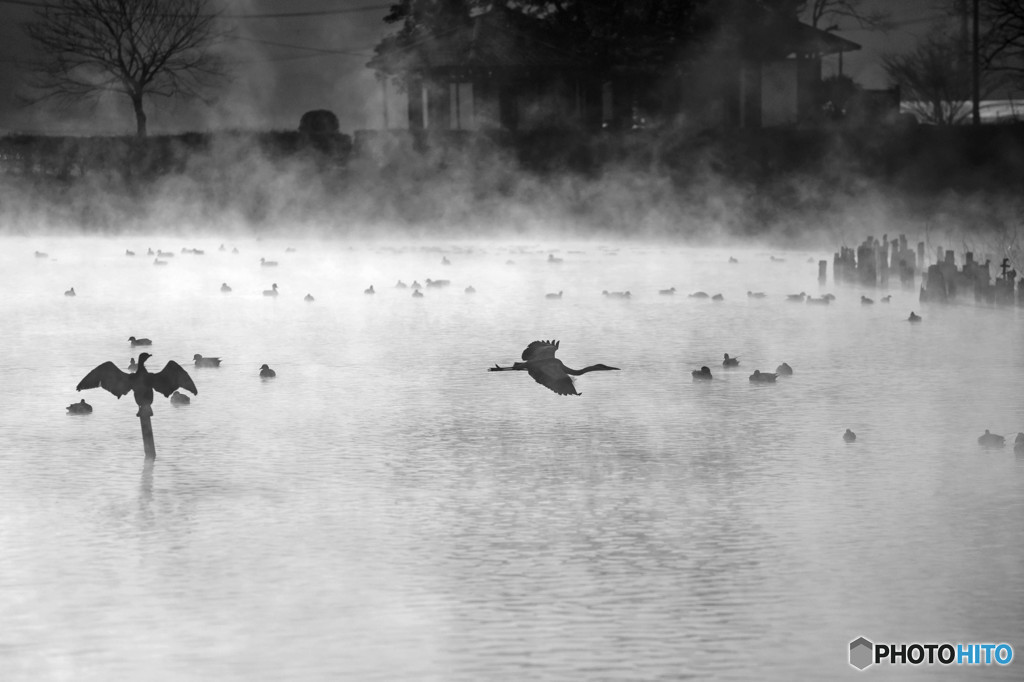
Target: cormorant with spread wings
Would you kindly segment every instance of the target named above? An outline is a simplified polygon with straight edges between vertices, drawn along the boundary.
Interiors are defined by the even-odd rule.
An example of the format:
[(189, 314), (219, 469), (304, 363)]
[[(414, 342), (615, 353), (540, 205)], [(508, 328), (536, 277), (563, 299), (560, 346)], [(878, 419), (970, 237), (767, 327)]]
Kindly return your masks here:
[(148, 353), (141, 353), (138, 358), (137, 372), (127, 373), (121, 370), (111, 361), (104, 362), (86, 375), (77, 385), (76, 390), (90, 389), (99, 387), (107, 390), (119, 399), (129, 392), (133, 393), (135, 401), (139, 406), (138, 416), (152, 415), (151, 407), (154, 397), (154, 390), (167, 397), (182, 387), (197, 396), (198, 392), (192, 379), (182, 366), (171, 359), (159, 373), (150, 373), (145, 367), (145, 362), (152, 356)]
[(526, 370), (534, 380), (560, 395), (580, 395), (576, 390), (571, 375), (578, 376), (591, 371), (604, 370), (618, 370), (618, 368), (597, 364), (577, 370), (568, 367), (555, 357), (555, 353), (559, 346), (559, 341), (535, 341), (529, 344), (522, 354), (523, 362), (515, 362), (511, 367), (501, 367), (496, 364), (490, 371)]

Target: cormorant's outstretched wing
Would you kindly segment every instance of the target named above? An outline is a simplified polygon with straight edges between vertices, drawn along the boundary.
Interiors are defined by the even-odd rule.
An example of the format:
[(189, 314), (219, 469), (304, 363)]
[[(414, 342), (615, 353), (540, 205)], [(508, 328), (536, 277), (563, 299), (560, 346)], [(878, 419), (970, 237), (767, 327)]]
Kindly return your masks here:
[(563, 370), (560, 362), (551, 357), (550, 361), (531, 364), (527, 371), (534, 380), (560, 395), (579, 395), (570, 376)]
[(198, 392), (192, 379), (182, 366), (173, 360), (168, 362), (160, 372), (149, 375), (147, 383), (156, 391), (168, 397), (175, 391), (183, 388), (198, 396)]
[(105, 389), (119, 398), (128, 393), (132, 390), (132, 374), (126, 373), (121, 370), (111, 361), (106, 361), (89, 372), (78, 384), (76, 390), (90, 389), (100, 387)]
[(553, 340), (549, 341), (535, 341), (529, 344), (522, 354), (522, 360), (527, 361), (554, 358), (555, 352), (558, 348), (560, 342)]

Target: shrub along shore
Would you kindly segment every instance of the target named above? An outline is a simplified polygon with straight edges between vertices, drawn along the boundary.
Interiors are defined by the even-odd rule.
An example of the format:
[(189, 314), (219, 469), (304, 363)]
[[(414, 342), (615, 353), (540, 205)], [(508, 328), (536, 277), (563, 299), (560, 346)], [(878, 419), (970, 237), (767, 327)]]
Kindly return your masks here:
[(790, 230), (792, 236), (815, 225), (838, 229), (873, 213), (913, 221), (955, 221), (970, 229), (1002, 229), (1022, 216), (1017, 198), (1024, 183), (1024, 124), (978, 127), (896, 127), (865, 130), (639, 131), (594, 133), (560, 130), (502, 133), (379, 131), (315, 134), (290, 131), (193, 133), (146, 137), (64, 137), (13, 135), (0, 138), (0, 215), (9, 231), (45, 221), (86, 231), (143, 229), (155, 219), (199, 225), (232, 217), (258, 230), (272, 231), (283, 223), (307, 222), (336, 226), (339, 231), (360, 222), (400, 223), (419, 230), (436, 225), (463, 227), (470, 232), (498, 222), (567, 221), (605, 231), (692, 235), (710, 220), (722, 234), (746, 235)]

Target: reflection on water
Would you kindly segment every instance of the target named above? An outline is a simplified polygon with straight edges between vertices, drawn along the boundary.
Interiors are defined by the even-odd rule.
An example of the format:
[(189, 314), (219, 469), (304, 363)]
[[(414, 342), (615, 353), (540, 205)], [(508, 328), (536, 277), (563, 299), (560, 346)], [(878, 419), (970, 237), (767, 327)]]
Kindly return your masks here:
[[(174, 240), (7, 240), (0, 261), (5, 324), (0, 330), (7, 411), (0, 423), (0, 665), (6, 679), (668, 679), (831, 678), (845, 673), (848, 641), (1023, 641), (1019, 605), (1024, 582), (1024, 462), (1008, 449), (981, 452), (975, 441), (985, 428), (1010, 436), (1024, 429), (1019, 403), (1023, 322), (1018, 310), (927, 308), (921, 325), (905, 323), (915, 292), (894, 291), (891, 305), (860, 306), (858, 290), (841, 289), (830, 307), (787, 304), (783, 296), (816, 286), (817, 267), (801, 253), (773, 263), (768, 252), (718, 252), (631, 245), (472, 245), (447, 250), (311, 244), (239, 243), (237, 256), (200, 242), (206, 256), (179, 255), (164, 269), (123, 256), (125, 248), (181, 250)], [(99, 391), (73, 393), (80, 376), (105, 359), (127, 367), (130, 335), (153, 338), (153, 367), (199, 354), (224, 357), (222, 367), (190, 369), (200, 393), (185, 407), (158, 398), (153, 421), (158, 459), (145, 467), (134, 403)], [(528, 341), (560, 338), (559, 359), (576, 368), (599, 361), (623, 369), (579, 378), (580, 398), (558, 397), (521, 372), (487, 373), (486, 367), (516, 361)], [(771, 371), (785, 360), (795, 373), (773, 385), (750, 384), (750, 371)], [(451, 279), (417, 300), (394, 282)], [(93, 414), (67, 418), (63, 407), (85, 395)], [(971, 670), (972, 677), (1016, 678), (1012, 667)], [(689, 372), (706, 363), (715, 380), (693, 383)], [(697, 289), (725, 295), (722, 303), (685, 296)], [(740, 369), (722, 369), (722, 352), (741, 357)], [(258, 264), (261, 256), (281, 262), (270, 277)], [(278, 370), (275, 380), (258, 379), (263, 362)], [(604, 291), (632, 291), (629, 299), (606, 299)], [(281, 288), (276, 300), (261, 296), (273, 281)], [(846, 427), (859, 434), (852, 445), (841, 440)]]

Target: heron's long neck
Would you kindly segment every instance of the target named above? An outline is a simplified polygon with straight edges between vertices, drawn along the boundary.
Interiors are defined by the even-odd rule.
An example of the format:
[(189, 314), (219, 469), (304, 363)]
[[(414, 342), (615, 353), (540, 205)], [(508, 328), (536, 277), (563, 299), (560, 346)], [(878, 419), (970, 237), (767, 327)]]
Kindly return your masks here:
[(578, 376), (586, 373), (592, 371), (606, 370), (610, 368), (600, 365), (593, 365), (577, 370), (568, 367), (564, 367), (565, 371), (570, 374)]

